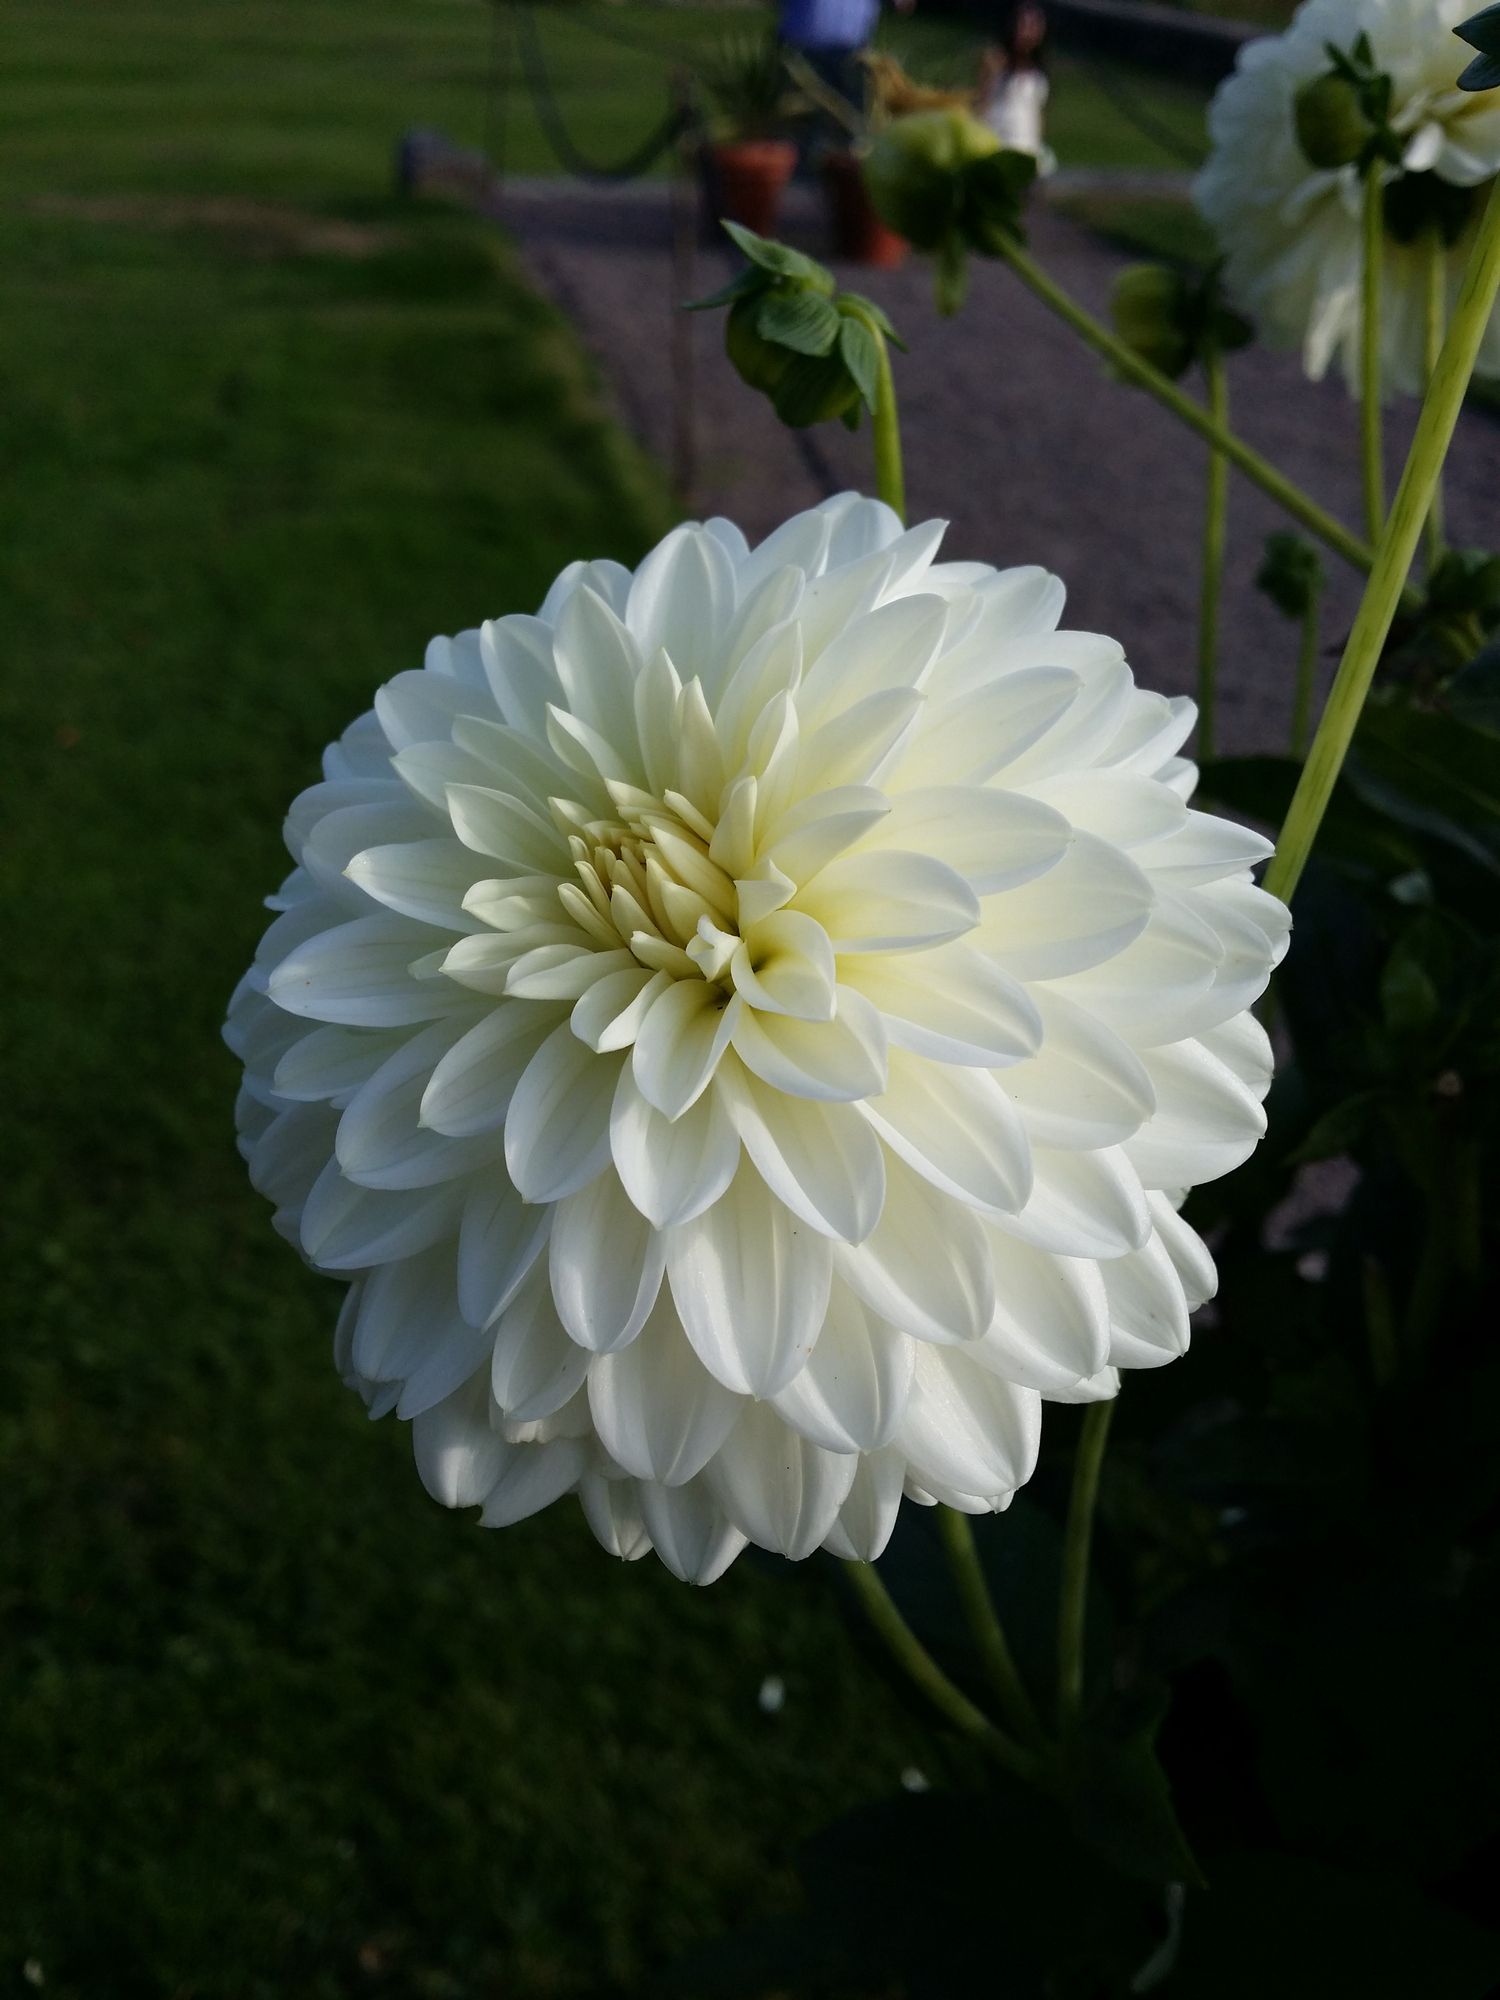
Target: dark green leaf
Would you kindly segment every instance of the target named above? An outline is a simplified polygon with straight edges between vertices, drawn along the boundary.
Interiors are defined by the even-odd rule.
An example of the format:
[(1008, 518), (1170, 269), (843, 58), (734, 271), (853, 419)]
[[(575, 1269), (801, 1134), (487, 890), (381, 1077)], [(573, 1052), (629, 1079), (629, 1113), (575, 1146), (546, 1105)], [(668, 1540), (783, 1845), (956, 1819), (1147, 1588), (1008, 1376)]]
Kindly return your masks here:
[(1404, 1037), (1419, 1035), (1433, 1023), (1439, 1008), (1439, 997), (1436, 986), (1416, 950), (1405, 948), (1405, 940), (1393, 952), (1383, 972), (1380, 987), (1380, 1003), (1385, 1026), (1391, 1034)]
[(1168, 1778), (1156, 1753), (1155, 1741), (1170, 1698), (1163, 1689), (1122, 1735), (1091, 1734), (1081, 1748), (1081, 1776), (1071, 1799), (1072, 1822), (1080, 1837), (1131, 1879), (1203, 1886), (1203, 1876), (1177, 1819)]
[(1500, 640), (1489, 644), (1448, 684), (1444, 696), (1448, 712), (1471, 727), (1500, 733)]
[(1255, 579), (1256, 585), (1288, 618), (1303, 618), (1321, 593), (1324, 583), (1323, 566), (1317, 550), (1301, 536), (1291, 531), (1279, 530), (1268, 535), (1264, 547), (1263, 561)]
[(819, 289), (831, 294), (834, 288), (833, 276), (824, 266), (789, 246), (760, 236), (738, 223), (725, 219), (720, 225), (751, 262), (778, 277), (798, 278), (811, 282)]
[(702, 298), (684, 302), (683, 309), (690, 311), (708, 310), (735, 303), (740, 299), (765, 289), (769, 281), (765, 273), (756, 267), (752, 266), (739, 271), (730, 281), (713, 293)]
[(1345, 766), (1349, 787), (1367, 804), (1405, 825), (1450, 844), (1494, 874), (1500, 874), (1500, 745), (1489, 731), (1471, 728), (1454, 716), (1393, 705), (1368, 707), (1361, 720), (1354, 750)]
[(1500, 57), (1500, 0), (1488, 6), (1455, 28), (1454, 32), (1457, 37), (1482, 53)]
[(885, 311), (874, 301), (857, 292), (845, 290), (839, 294), (839, 302), (842, 308), (856, 307), (884, 336), (890, 343), (902, 351), (908, 351), (907, 345), (900, 337)]
[(1368, 1130), (1378, 1094), (1369, 1089), (1346, 1097), (1318, 1118), (1299, 1146), (1288, 1157), (1288, 1165), (1302, 1165), (1337, 1157), (1352, 1151)]
[(879, 368), (879, 348), (877, 336), (858, 318), (849, 315), (842, 320), (839, 335), (840, 353), (867, 407), (873, 412), (877, 395)]
[(1457, 79), (1458, 88), (1471, 92), (1485, 91), (1500, 86), (1500, 56), (1482, 54), (1471, 61)]
[(1328, 2000), (1335, 1995), (1380, 2000), (1484, 2000), (1500, 1977), (1500, 1936), (1396, 1880), (1369, 1879), (1292, 1854), (1241, 1852), (1215, 1858), (1211, 1893), (1187, 1904), (1178, 1966), (1163, 1991), (1175, 2000)]
[(766, 293), (754, 314), (755, 331), (764, 339), (786, 349), (809, 356), (822, 357), (828, 355), (840, 333), (840, 318), (831, 301), (823, 295), (806, 290), (786, 291), (776, 289)]

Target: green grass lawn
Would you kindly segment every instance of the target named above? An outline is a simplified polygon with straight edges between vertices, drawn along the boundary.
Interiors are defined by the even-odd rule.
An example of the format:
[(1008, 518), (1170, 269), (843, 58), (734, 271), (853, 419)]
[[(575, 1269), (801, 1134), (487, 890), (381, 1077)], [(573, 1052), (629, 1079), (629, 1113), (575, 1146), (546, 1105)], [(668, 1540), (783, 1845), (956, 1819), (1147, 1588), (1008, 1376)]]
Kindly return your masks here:
[[(794, 1840), (840, 1806), (886, 1790), (922, 1743), (864, 1668), (819, 1578), (741, 1566), (709, 1594), (606, 1559), (571, 1510), (498, 1535), (434, 1508), (415, 1481), (404, 1426), (369, 1427), (329, 1365), (334, 1294), (275, 1239), (230, 1144), (234, 1065), (216, 1039), (225, 998), (265, 919), (257, 901), (285, 868), (277, 826), (323, 742), (437, 631), (535, 601), (556, 567), (580, 551), (634, 559), (672, 517), (663, 481), (604, 420), (568, 329), (522, 287), (492, 232), (437, 210), (402, 212), (385, 196), (389, 139), (406, 118), (472, 111), (478, 10), (454, 3), (117, 6), (14, 4), (2, 106), (7, 337), (0, 360), (4, 780), (7, 1330), (0, 1370), (0, 1991), (72, 1996), (574, 1995), (653, 1991), (652, 1967), (785, 1892)], [(774, 1671), (789, 1687), (782, 1715), (762, 1716), (756, 1689)]]

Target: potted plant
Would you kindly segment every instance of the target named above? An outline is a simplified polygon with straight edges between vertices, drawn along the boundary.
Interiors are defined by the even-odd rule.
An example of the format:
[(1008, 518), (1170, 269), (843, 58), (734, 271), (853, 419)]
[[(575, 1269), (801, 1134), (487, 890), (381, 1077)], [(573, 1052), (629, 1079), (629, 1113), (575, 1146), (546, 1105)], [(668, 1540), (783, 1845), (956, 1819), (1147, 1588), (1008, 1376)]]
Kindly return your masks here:
[(709, 142), (704, 155), (706, 191), (712, 215), (738, 222), (762, 235), (775, 235), (782, 194), (795, 166), (796, 148), (783, 134), (790, 111), (789, 80), (780, 48), (772, 37), (738, 37), (725, 40), (703, 69), (701, 80), (712, 107)]

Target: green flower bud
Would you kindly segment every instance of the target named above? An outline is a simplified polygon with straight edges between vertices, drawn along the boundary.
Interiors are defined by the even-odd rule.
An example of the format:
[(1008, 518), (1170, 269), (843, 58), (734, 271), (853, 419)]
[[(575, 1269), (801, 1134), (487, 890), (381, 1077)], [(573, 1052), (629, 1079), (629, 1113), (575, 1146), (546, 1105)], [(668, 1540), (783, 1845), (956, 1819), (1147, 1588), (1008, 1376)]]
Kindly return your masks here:
[(1305, 157), (1316, 169), (1333, 170), (1358, 162), (1377, 132), (1367, 116), (1360, 87), (1345, 76), (1328, 73), (1301, 87), (1294, 97), (1294, 118), (1297, 137)]
[(1112, 299), (1114, 324), (1119, 337), (1132, 351), (1171, 379), (1180, 378), (1194, 359), (1196, 344), (1194, 300), (1183, 275), (1165, 265), (1136, 265), (1121, 272), (1115, 282)]
[(791, 351), (762, 337), (754, 326), (761, 304), (760, 294), (741, 298), (732, 305), (727, 318), (725, 341), (727, 355), (740, 377), (752, 389), (772, 393), (794, 359)]
[(963, 172), (968, 166), (1001, 150), (998, 137), (967, 112), (954, 108), (915, 113), (892, 122), (877, 140), (865, 164), (866, 186), (881, 219), (918, 248), (931, 251), (940, 247), (957, 222), (963, 203)]
[(826, 420), (848, 418), (860, 403), (862, 392), (840, 356), (813, 357), (782, 350), (787, 365), (768, 394), (779, 419), (791, 428), (804, 428)]
[(1299, 535), (1285, 530), (1272, 532), (1265, 541), (1263, 562), (1255, 579), (1256, 585), (1287, 618), (1304, 618), (1316, 602), (1324, 586), (1323, 566), (1317, 550)]

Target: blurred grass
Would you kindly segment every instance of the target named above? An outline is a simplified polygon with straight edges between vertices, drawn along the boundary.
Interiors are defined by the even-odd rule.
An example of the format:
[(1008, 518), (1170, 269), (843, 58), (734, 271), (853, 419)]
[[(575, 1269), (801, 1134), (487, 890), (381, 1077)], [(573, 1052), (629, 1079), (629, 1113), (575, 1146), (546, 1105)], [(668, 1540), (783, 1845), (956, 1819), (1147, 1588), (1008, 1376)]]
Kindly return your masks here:
[[(571, 1508), (489, 1535), (422, 1496), (403, 1426), (369, 1427), (328, 1361), (335, 1294), (277, 1242), (230, 1146), (233, 1064), (216, 1039), (224, 1001), (265, 919), (257, 900), (283, 872), (279, 817), (327, 738), (438, 631), (535, 601), (555, 569), (580, 551), (634, 559), (672, 517), (662, 480), (603, 418), (571, 333), (523, 287), (491, 231), (437, 210), (402, 211), (385, 197), (390, 139), (405, 121), (473, 111), (483, 15), (460, 3), (118, 6), (76, 1), (13, 5), (0, 105), (7, 336), (0, 357), (3, 847), (7, 1336), (0, 1365), (0, 1991), (72, 1996), (585, 1995), (652, 1991), (655, 1965), (784, 1892), (794, 1840), (842, 1805), (886, 1789), (919, 1741), (864, 1668), (818, 1580), (741, 1566), (709, 1594), (604, 1558)], [(787, 1680), (784, 1712), (763, 1717), (755, 1694), (767, 1672)]]

